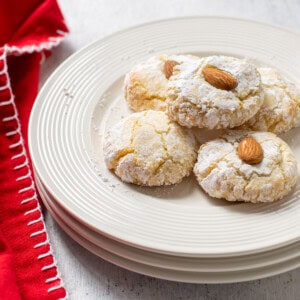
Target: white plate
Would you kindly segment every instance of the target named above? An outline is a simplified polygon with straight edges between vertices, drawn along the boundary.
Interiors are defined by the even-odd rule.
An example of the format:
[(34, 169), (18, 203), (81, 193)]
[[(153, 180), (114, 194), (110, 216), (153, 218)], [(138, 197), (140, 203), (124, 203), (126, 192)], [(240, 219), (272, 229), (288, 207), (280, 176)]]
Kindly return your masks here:
[[(67, 234), (81, 245), (96, 255), (103, 258), (108, 261), (122, 267), (132, 271), (151, 276), (163, 279), (185, 282), (196, 283), (220, 283), (239, 282), (257, 279), (274, 275), (300, 267), (300, 256), (292, 257), (283, 261), (271, 264), (266, 266), (249, 269), (245, 269), (230, 271), (220, 271), (210, 272), (190, 270), (177, 270), (173, 268), (165, 268), (163, 263), (159, 266), (155, 266), (129, 259), (121, 255), (119, 255), (110, 251), (113, 247), (107, 249), (100, 247), (81, 235), (68, 224), (69, 219), (63, 217), (55, 212), (50, 204), (51, 202), (40, 186), (39, 187), (43, 201), (54, 218), (61, 227)], [(120, 244), (120, 250), (122, 250), (122, 244)], [(219, 262), (215, 262), (217, 265)]]
[(178, 271), (201, 272), (231, 272), (242, 271), (261, 268), (298, 258), (300, 263), (300, 243), (296, 243), (278, 249), (256, 254), (243, 256), (231, 257), (210, 258), (182, 257), (173, 256), (151, 252), (128, 246), (107, 238), (87, 228), (82, 224), (77, 221), (59, 206), (54, 198), (48, 193), (37, 175), (35, 175), (38, 189), (43, 201), (50, 211), (64, 221), (64, 223), (80, 236), (105, 250), (129, 260), (151, 266)]
[[(122, 183), (119, 179), (107, 170), (103, 162), (102, 145), (103, 133), (122, 117), (130, 113), (122, 97), (122, 84), (125, 73), (137, 62), (157, 53), (189, 53), (201, 55), (216, 53), (250, 58), (260, 64), (276, 67), (295, 81), (300, 78), (300, 36), (285, 29), (243, 20), (212, 17), (196, 17), (192, 18), (173, 19), (148, 24), (123, 31), (92, 44), (78, 52), (61, 65), (44, 86), (37, 99), (31, 116), (29, 132), (30, 148), (34, 166), (48, 190), (68, 212), (87, 226), (108, 237), (133, 246), (157, 252), (188, 256), (225, 256), (246, 254), (279, 247), (300, 240), (300, 218), (299, 183), (293, 194), (276, 203), (263, 205), (241, 204), (230, 204), (224, 201), (210, 198), (203, 193), (192, 176), (179, 185), (163, 188), (143, 188)], [(291, 146), (300, 162), (300, 129), (290, 131), (284, 138)]]

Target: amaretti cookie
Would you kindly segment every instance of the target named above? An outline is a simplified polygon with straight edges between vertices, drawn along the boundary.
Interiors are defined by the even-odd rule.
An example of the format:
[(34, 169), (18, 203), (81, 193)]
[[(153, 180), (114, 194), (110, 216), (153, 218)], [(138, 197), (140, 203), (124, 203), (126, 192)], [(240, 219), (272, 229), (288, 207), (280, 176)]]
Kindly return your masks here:
[(211, 56), (202, 59), (184, 62), (175, 68), (168, 84), (167, 99), (167, 113), (172, 120), (177, 121), (180, 125), (188, 127), (197, 126), (195, 127), (212, 129), (231, 128), (242, 124), (256, 114), (263, 102), (263, 96), (260, 75), (256, 68), (250, 63), (244, 60), (225, 56)]
[(124, 90), (125, 99), (126, 99), (130, 107), (137, 112), (145, 110), (158, 110), (165, 111), (165, 103), (168, 81), (172, 74), (173, 68), (178, 64), (187, 61), (198, 59), (196, 56), (188, 55), (161, 55), (152, 57), (146, 61), (135, 66), (125, 77)]
[(289, 193), (296, 183), (298, 175), (297, 168), (297, 163), (294, 155), (288, 145), (274, 134), (267, 132), (250, 132), (237, 130), (229, 132), (218, 139), (210, 141), (200, 147), (197, 163), (195, 165), (194, 172), (201, 187), (211, 196), (217, 198), (223, 198), (229, 201), (262, 202), (272, 202), (282, 198)]
[(170, 185), (180, 182), (183, 178), (191, 173), (197, 157), (197, 143), (192, 133), (188, 130), (171, 121), (165, 113), (158, 111), (149, 110), (132, 114), (118, 123), (109, 130), (105, 136), (104, 149), (104, 154), (105, 162), (108, 168), (114, 171), (116, 175), (120, 177), (122, 181), (139, 185), (152, 186)]
[(264, 101), (262, 106), (258, 113), (245, 123), (241, 128), (245, 129), (263, 131), (268, 131), (276, 133), (282, 133), (300, 125), (300, 88), (285, 78), (276, 70), (272, 68), (259, 68), (258, 70), (261, 75), (262, 84), (264, 92)]

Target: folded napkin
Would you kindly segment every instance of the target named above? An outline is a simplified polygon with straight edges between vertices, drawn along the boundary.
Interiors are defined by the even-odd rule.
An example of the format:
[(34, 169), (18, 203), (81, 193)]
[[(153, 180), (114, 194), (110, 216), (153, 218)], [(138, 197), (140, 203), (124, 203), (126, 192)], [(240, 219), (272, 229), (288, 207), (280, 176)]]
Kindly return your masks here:
[(63, 17), (55, 0), (0, 0), (0, 160), (0, 300), (29, 299), (61, 299), (66, 298), (66, 292), (64, 288), (52, 253), (44, 223), (33, 178), (30, 159), (27, 146), (27, 132), (29, 115), (37, 92), (41, 59), (48, 54), (52, 47), (58, 45), (68, 30), (64, 22)]

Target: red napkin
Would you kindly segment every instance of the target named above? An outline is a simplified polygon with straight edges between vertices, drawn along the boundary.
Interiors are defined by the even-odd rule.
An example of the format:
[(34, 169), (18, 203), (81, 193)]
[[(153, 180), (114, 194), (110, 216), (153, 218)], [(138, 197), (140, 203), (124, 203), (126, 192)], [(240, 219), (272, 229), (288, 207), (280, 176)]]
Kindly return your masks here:
[(25, 299), (61, 299), (66, 297), (66, 293), (59, 275), (49, 242), (42, 215), (32, 174), (31, 164), (27, 146), (27, 131), (29, 115), (37, 92), (41, 59), (54, 46), (58, 45), (68, 30), (64, 22), (63, 17), (55, 0), (0, 0), (0, 142), (0, 299), (4, 300)]

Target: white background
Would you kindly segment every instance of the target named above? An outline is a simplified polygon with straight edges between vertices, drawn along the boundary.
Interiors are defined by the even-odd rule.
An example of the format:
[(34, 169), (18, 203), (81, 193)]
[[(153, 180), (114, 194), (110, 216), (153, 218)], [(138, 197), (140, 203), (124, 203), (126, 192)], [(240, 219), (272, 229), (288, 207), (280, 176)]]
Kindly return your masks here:
[[(234, 300), (241, 299), (245, 300), (260, 299), (300, 299), (300, 269), (270, 278), (244, 283), (217, 285), (183, 284), (156, 279), (141, 275), (119, 268), (95, 256), (84, 249), (64, 234), (52, 219), (49, 213), (45, 211), (46, 224), (58, 266), (70, 299), (188, 299), (227, 299)], [(60, 0), (59, 3), (63, 12), (71, 33), (61, 45), (53, 51), (52, 56), (43, 64), (41, 74), (41, 85), (45, 81), (55, 68), (70, 55), (85, 45), (121, 29), (153, 20), (180, 16), (199, 15), (211, 15), (230, 16), (266, 22), (291, 28), (300, 31), (300, 0), (294, 0), (239, 0), (187, 0), (183, 1), (177, 0), (75, 0)]]

